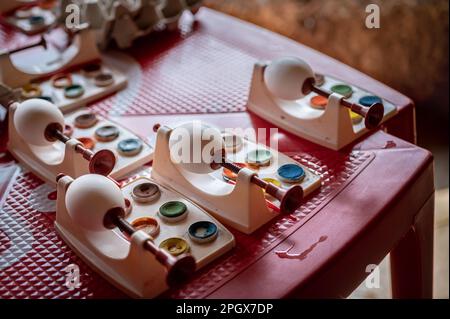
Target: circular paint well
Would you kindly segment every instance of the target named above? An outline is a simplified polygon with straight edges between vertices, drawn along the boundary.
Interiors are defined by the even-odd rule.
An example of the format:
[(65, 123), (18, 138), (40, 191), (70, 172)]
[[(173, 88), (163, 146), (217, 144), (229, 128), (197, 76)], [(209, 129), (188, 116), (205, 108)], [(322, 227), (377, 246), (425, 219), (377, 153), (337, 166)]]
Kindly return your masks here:
[(42, 99), (43, 99), (52, 103), (53, 103), (53, 101), (52, 97), (44, 95), (40, 95), (42, 96), (37, 96), (37, 98)]
[(269, 165), (272, 158), (272, 154), (269, 150), (263, 149), (256, 149), (247, 153), (246, 160), (247, 163), (251, 165), (260, 166), (265, 166)]
[(51, 82), (53, 87), (58, 88), (64, 88), (69, 86), (72, 85), (72, 78), (70, 74), (63, 73), (61, 74), (57, 74), (51, 78)]
[(81, 85), (77, 84), (71, 84), (73, 85), (66, 86), (64, 89), (64, 94), (66, 98), (68, 98), (72, 99), (77, 98), (83, 95), (84, 93), (84, 89)]
[(133, 207), (131, 201), (127, 198), (124, 199), (125, 205), (125, 214), (126, 216), (130, 215)]
[(239, 136), (234, 134), (228, 133), (223, 133), (222, 136), (226, 150), (231, 152), (235, 152), (239, 151), (242, 147), (243, 145), (243, 141), (242, 137)]
[(45, 22), (45, 18), (42, 16), (39, 15), (29, 16), (28, 20), (31, 25), (36, 26), (43, 25)]
[(71, 137), (73, 133), (73, 127), (71, 125), (67, 124), (65, 124), (63, 132), (66, 136)]
[[(226, 168), (223, 168), (222, 175), (223, 179), (228, 182), (229, 181), (236, 181), (237, 175), (237, 174), (230, 170)], [(248, 167), (248, 165), (244, 163), (234, 163), (235, 165), (240, 167), (243, 168)]]
[(344, 84), (339, 84), (332, 86), (331, 89), (332, 92), (337, 93), (347, 98), (351, 96), (353, 92), (353, 90), (351, 87), (351, 86)]
[(134, 200), (141, 203), (147, 203), (155, 201), (156, 199), (160, 197), (160, 189), (158, 185), (154, 183), (149, 182), (145, 182), (137, 185), (134, 187), (131, 194)]
[(93, 150), (95, 146), (95, 142), (92, 138), (88, 137), (78, 137), (77, 140), (82, 143), (85, 148), (91, 150)]
[(300, 166), (296, 164), (284, 164), (278, 168), (277, 173), (281, 180), (290, 183), (294, 183), (299, 182), (305, 177), (305, 173), (304, 169)]
[(96, 76), (101, 73), (102, 68), (101, 64), (97, 63), (91, 63), (86, 65), (82, 67), (82, 72), (86, 77), (90, 77), (91, 78)]
[(190, 237), (194, 242), (201, 243), (201, 244), (210, 242), (216, 239), (218, 234), (218, 229), (217, 225), (209, 221), (200, 221), (194, 223), (189, 226), (188, 232)]
[(315, 85), (320, 86), (324, 85), (325, 79), (324, 75), (316, 73), (314, 77), (315, 81)]
[(359, 99), (359, 103), (364, 106), (368, 107), (376, 103), (382, 103), (382, 99), (377, 96), (373, 96), (369, 95), (368, 96), (364, 96)]
[(143, 146), (142, 142), (138, 139), (132, 138), (131, 138), (120, 141), (118, 145), (118, 150), (121, 155), (128, 156), (133, 156), (138, 154), (142, 150)]
[(137, 230), (142, 230), (150, 236), (154, 238), (158, 235), (160, 231), (160, 227), (158, 222), (156, 219), (149, 217), (141, 217), (131, 222), (131, 225)]
[(119, 129), (115, 126), (111, 125), (104, 125), (106, 126), (99, 127), (95, 132), (95, 136), (99, 141), (106, 142), (112, 141), (118, 137), (120, 133)]
[(363, 117), (356, 113), (351, 111), (348, 112), (350, 112), (350, 116), (353, 124), (357, 124), (361, 122), (363, 118)]
[(94, 79), (95, 85), (101, 87), (105, 87), (110, 85), (114, 83), (114, 78), (112, 74), (108, 73), (101, 73), (97, 75), (96, 75)]
[(279, 180), (272, 178), (261, 178), (268, 183), (270, 183), (278, 187), (281, 187), (281, 182)]
[(180, 255), (189, 251), (189, 246), (187, 242), (184, 239), (176, 237), (171, 237), (161, 242), (159, 246), (160, 248), (165, 250), (168, 251), (171, 255), (176, 256)]
[(187, 211), (188, 213), (187, 207), (183, 202), (177, 201), (170, 201), (165, 203), (164, 203), (159, 209), (158, 213), (161, 218), (166, 221), (171, 222), (176, 222), (182, 220), (187, 217)]
[(74, 121), (74, 125), (79, 128), (89, 128), (95, 125), (98, 121), (97, 117), (95, 114), (91, 113), (84, 113), (77, 116), (76, 117)]
[(21, 92), (22, 97), (26, 99), (33, 98), (37, 98), (42, 95), (42, 91), (39, 85), (31, 83), (28, 83), (22, 87)]
[(328, 99), (325, 97), (318, 95), (317, 96), (313, 96), (310, 100), (310, 105), (314, 108), (324, 110), (328, 103)]

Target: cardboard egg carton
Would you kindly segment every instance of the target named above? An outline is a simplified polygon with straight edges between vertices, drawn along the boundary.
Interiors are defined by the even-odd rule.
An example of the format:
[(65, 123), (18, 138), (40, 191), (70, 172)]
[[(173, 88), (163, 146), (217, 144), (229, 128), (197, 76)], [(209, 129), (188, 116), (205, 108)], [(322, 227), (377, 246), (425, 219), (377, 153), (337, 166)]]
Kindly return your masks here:
[(134, 40), (150, 33), (164, 26), (171, 30), (175, 30), (178, 26), (178, 22), (184, 11), (188, 10), (194, 13), (198, 10), (202, 2), (201, 0), (108, 0), (99, 2), (90, 1), (86, 1), (81, 14), (83, 23), (89, 24), (90, 28), (96, 32), (97, 38), (97, 42), (100, 48), (106, 48), (110, 42), (115, 42), (119, 48), (127, 48), (131, 46)]

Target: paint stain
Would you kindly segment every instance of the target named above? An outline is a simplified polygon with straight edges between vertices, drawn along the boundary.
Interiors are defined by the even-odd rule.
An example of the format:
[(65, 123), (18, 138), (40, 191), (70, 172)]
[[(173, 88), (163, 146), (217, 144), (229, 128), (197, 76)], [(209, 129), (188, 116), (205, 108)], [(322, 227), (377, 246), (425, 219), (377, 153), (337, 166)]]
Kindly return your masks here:
[(52, 191), (54, 192), (50, 192), (47, 197), (48, 197), (49, 200), (56, 200), (57, 198), (57, 191)]
[(387, 141), (384, 147), (385, 149), (394, 148), (397, 146), (395, 142), (391, 140)]
[(306, 259), (309, 253), (311, 253), (314, 248), (320, 243), (325, 241), (329, 237), (325, 236), (321, 236), (317, 242), (313, 244), (307, 249), (304, 251), (300, 253), (290, 253), (291, 250), (294, 246), (294, 244), (288, 248), (289, 249), (283, 250), (275, 251), (278, 257), (282, 258), (291, 259), (297, 259), (302, 260)]

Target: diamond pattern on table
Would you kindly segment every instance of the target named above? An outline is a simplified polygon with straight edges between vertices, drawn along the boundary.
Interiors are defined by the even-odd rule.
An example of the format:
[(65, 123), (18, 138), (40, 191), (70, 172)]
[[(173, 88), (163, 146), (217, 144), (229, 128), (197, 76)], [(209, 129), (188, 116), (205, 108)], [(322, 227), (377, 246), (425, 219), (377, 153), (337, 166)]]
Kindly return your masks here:
[[(5, 208), (0, 212), (0, 242), (3, 247), (0, 251), (0, 298), (122, 298), (126, 296), (115, 288), (86, 265), (62, 240), (57, 234), (54, 227), (55, 212), (38, 212), (29, 197), (37, 187), (42, 186), (42, 181), (30, 173), (21, 173), (6, 200)], [(180, 298), (199, 298), (205, 295), (236, 275), (242, 268), (254, 262), (289, 234), (298, 229), (306, 220), (312, 216), (342, 188), (343, 184), (356, 176), (373, 158), (373, 154), (369, 152), (354, 152), (347, 155), (331, 156), (326, 157), (321, 154), (321, 158), (306, 154), (293, 155), (293, 158), (323, 178), (323, 184), (318, 193), (308, 199), (295, 214), (288, 216), (279, 216), (272, 222), (258, 230), (250, 236), (234, 231), (236, 239), (236, 248), (198, 272), (190, 282), (177, 290), (168, 291), (165, 296)], [(68, 289), (65, 284), (67, 274), (64, 269), (71, 263), (80, 266), (81, 287), (73, 290)]]

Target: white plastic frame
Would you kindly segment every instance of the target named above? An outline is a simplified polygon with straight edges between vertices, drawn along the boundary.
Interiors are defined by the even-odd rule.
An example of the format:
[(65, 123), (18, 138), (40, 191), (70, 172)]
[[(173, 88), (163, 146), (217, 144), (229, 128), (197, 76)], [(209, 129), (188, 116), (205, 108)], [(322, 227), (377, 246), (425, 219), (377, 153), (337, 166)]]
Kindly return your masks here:
[[(314, 109), (308, 105), (309, 95), (297, 101), (292, 101), (282, 100), (273, 96), (265, 86), (264, 81), (263, 72), (267, 64), (263, 63), (256, 63), (254, 67), (247, 107), (252, 112), (272, 123), (298, 136), (306, 139), (318, 144), (334, 150), (339, 150), (369, 131), (364, 126), (363, 121), (357, 124), (353, 124), (349, 113), (349, 109), (340, 104), (340, 100), (344, 97), (334, 92), (329, 98), (328, 104), (324, 110), (320, 110)], [(390, 103), (383, 101), (384, 107), (384, 117), (382, 123), (393, 116), (396, 112), (396, 107)], [(336, 81), (326, 76), (327, 81)]]

